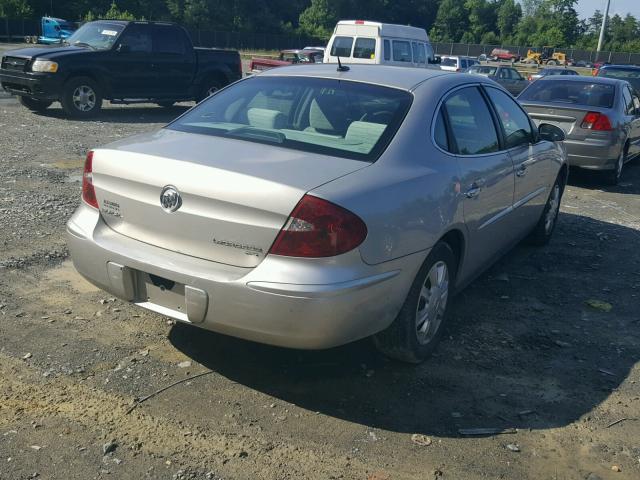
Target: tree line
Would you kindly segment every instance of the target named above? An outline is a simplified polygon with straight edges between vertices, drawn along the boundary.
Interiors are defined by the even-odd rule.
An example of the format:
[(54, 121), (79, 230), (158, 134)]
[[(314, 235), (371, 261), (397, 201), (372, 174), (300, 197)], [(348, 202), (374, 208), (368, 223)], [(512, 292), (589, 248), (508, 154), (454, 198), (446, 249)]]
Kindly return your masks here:
[[(589, 19), (579, 19), (575, 7), (579, 0), (133, 0), (0, 0), (0, 17), (19, 18), (31, 18), (47, 14), (78, 21), (105, 18), (168, 20), (178, 22), (188, 27), (198, 29), (277, 34), (300, 34), (327, 40), (338, 19), (368, 19), (392, 23), (412, 25), (425, 28), (434, 42), (450, 42), (534, 46), (570, 47), (595, 50), (603, 15), (598, 9)], [(640, 21), (630, 14), (622, 17), (617, 14), (609, 17), (604, 50), (640, 52)]]

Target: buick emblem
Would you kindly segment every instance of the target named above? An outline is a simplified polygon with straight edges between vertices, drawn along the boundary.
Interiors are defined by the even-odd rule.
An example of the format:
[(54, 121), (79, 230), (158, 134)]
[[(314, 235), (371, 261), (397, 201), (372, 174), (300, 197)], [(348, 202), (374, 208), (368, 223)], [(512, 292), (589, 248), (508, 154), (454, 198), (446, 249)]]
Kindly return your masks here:
[(181, 207), (182, 203), (182, 199), (180, 194), (174, 186), (169, 185), (164, 187), (160, 195), (160, 202), (161, 206), (166, 212), (171, 213), (177, 211)]

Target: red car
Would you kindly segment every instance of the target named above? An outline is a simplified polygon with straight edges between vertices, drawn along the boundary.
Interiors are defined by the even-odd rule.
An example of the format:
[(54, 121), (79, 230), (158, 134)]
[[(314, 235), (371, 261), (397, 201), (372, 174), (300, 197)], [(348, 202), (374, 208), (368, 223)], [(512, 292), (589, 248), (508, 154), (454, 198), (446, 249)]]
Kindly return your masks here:
[(264, 58), (252, 58), (250, 65), (250, 73), (258, 73), (261, 71), (280, 66), (295, 64), (318, 63), (322, 63), (323, 61), (324, 51), (312, 49), (294, 49), (292, 50), (285, 50), (281, 51), (278, 59)]
[(521, 57), (516, 53), (509, 51), (511, 50), (495, 48), (491, 52), (489, 56), (491, 58), (495, 61), (501, 60), (505, 60), (513, 62), (518, 61)]

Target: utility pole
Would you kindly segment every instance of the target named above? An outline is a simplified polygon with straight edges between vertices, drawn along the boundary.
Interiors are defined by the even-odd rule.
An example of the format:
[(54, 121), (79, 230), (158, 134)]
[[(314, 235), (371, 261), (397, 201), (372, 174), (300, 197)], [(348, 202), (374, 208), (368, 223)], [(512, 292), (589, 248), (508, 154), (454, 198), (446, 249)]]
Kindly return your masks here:
[(603, 17), (601, 30), (600, 32), (599, 39), (597, 47), (596, 62), (598, 59), (598, 57), (603, 45), (606, 27), (610, 5), (611, 0), (607, 0), (607, 2)]

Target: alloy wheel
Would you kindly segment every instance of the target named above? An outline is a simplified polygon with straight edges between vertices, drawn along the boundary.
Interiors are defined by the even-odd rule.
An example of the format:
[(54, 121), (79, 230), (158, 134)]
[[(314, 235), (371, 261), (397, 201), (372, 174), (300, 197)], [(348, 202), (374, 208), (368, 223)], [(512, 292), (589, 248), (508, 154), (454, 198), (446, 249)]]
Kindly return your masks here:
[(555, 223), (560, 203), (560, 186), (556, 183), (553, 188), (551, 195), (549, 199), (549, 207), (546, 214), (544, 226), (546, 234), (547, 233), (551, 232)]
[(416, 318), (415, 322), (417, 339), (419, 343), (423, 345), (428, 344), (437, 332), (443, 319), (447, 304), (449, 293), (449, 274), (447, 265), (444, 261), (439, 261), (432, 266), (421, 289), (417, 307), (416, 308)]
[(75, 108), (79, 111), (84, 112), (88, 112), (94, 109), (96, 105), (96, 93), (90, 86), (86, 85), (79, 85), (74, 91), (72, 97), (72, 101)]

